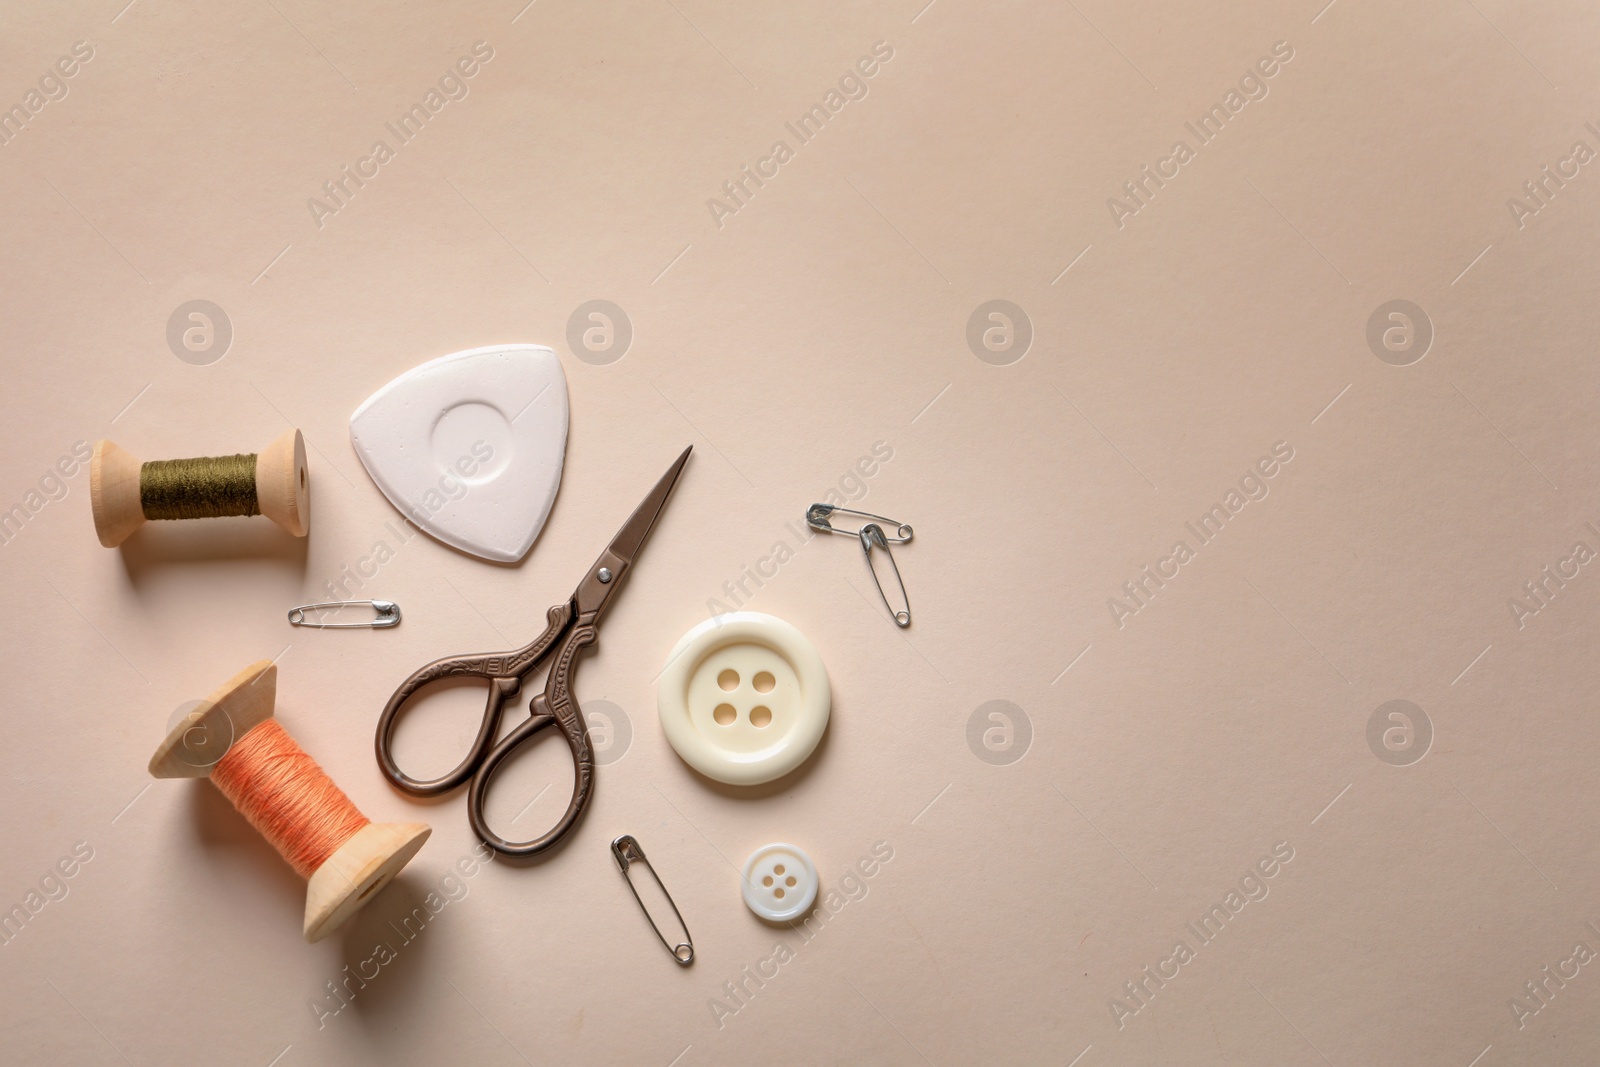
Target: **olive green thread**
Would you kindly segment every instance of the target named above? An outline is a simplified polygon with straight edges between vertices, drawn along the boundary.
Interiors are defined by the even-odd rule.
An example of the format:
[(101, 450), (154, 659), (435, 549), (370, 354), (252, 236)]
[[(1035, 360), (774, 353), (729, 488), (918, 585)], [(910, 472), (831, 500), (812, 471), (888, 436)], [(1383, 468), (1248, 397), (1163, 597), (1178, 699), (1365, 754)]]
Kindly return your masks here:
[(146, 519), (183, 519), (230, 516), (253, 516), (261, 514), (256, 489), (257, 454), (238, 454), (229, 456), (150, 461), (142, 464), (140, 478), (141, 507)]

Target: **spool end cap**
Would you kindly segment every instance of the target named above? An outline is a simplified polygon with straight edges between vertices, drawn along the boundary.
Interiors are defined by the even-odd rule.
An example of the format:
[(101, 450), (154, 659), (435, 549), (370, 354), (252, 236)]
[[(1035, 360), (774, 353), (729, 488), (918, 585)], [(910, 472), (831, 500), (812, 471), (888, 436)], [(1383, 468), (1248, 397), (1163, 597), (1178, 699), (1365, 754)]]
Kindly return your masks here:
[(315, 943), (330, 934), (379, 893), (418, 851), (431, 833), (431, 827), (422, 823), (369, 823), (330, 856), (312, 875), (308, 882), (304, 930), (306, 941)]
[(245, 668), (176, 719), (149, 762), (149, 772), (156, 778), (209, 777), (211, 770), (235, 742), (274, 714), (277, 668), (270, 660), (259, 660)]
[(142, 510), (141, 479), (142, 462), (112, 441), (102, 438), (94, 447), (90, 464), (90, 497), (97, 537), (104, 547), (117, 547), (146, 521)]

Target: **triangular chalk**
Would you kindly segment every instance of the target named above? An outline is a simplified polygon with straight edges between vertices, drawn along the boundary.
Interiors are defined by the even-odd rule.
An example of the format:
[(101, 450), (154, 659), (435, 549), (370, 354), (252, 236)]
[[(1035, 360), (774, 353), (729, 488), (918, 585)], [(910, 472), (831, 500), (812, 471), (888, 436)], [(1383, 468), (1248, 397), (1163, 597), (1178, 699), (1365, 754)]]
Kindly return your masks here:
[(391, 503), (427, 533), (460, 550), (489, 560), (515, 562), (528, 552), (546, 520), (560, 485), (568, 425), (568, 401), (564, 372), (554, 352), (546, 346), (518, 344), (484, 347), (446, 355), (410, 370), (374, 393), (351, 416), (351, 441), (366, 470)]

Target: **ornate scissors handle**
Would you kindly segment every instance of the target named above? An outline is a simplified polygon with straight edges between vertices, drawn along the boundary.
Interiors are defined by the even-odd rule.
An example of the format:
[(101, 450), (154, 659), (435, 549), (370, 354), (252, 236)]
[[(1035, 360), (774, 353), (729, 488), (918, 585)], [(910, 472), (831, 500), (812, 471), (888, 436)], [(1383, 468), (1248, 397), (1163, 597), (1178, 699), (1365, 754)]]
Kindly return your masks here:
[[(686, 448), (640, 503), (579, 584), (571, 599), (550, 609), (547, 630), (531, 644), (517, 651), (487, 656), (450, 657), (433, 662), (413, 674), (396, 690), (381, 714), (374, 746), (381, 771), (393, 785), (414, 796), (431, 797), (446, 793), (470, 779), (467, 807), (472, 828), (484, 842), (505, 855), (534, 855), (551, 847), (576, 825), (593, 792), (595, 768), (584, 719), (573, 697), (573, 676), (579, 655), (597, 639), (597, 625), (662, 511), (692, 449)], [(465, 758), (450, 772), (434, 780), (415, 780), (399, 769), (392, 756), (392, 735), (401, 706), (426, 685), (455, 676), (486, 678), (490, 693), (479, 732)], [(566, 812), (551, 830), (531, 841), (513, 842), (492, 831), (484, 817), (484, 802), (491, 779), (508, 756), (552, 725), (558, 725), (573, 757), (574, 789)], [(547, 655), (554, 655), (544, 688), (530, 703), (531, 716), (496, 745), (495, 738), (505, 703), (519, 693), (524, 680)]]
[[(552, 846), (577, 824), (592, 795), (595, 778), (593, 756), (581, 710), (572, 695), (572, 683), (578, 655), (598, 638), (596, 612), (582, 615), (557, 647), (543, 691), (531, 699), (531, 716), (490, 750), (471, 780), (467, 804), (470, 824), (480, 839), (502, 854), (518, 856), (536, 855)], [(557, 723), (572, 753), (574, 768), (574, 788), (568, 807), (556, 824), (544, 834), (530, 841), (515, 842), (502, 837), (489, 827), (483, 811), (489, 783), (501, 763), (522, 745), (536, 738), (540, 730)]]
[[(415, 797), (441, 796), (466, 782), (491, 753), (505, 704), (519, 693), (523, 679), (548, 653), (570, 623), (574, 609), (568, 601), (549, 609), (547, 629), (529, 645), (514, 651), (481, 656), (460, 656), (441, 658), (417, 670), (400, 685), (388, 701), (380, 717), (375, 738), (376, 756), (382, 773), (395, 787)], [(437, 779), (425, 780), (413, 778), (400, 769), (392, 755), (392, 736), (402, 707), (421, 690), (438, 681), (458, 677), (485, 678), (490, 682), (486, 709), (477, 735), (464, 759), (455, 768)], [(525, 724), (506, 740), (519, 736), (529, 725)]]

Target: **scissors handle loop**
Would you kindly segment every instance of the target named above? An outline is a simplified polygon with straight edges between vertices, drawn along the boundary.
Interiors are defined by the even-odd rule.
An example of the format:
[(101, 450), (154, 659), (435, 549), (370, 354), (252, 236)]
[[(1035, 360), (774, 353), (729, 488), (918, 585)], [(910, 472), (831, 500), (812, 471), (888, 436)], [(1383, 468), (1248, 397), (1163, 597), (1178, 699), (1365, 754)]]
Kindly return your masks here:
[[(437, 797), (450, 792), (470, 779), (494, 745), (505, 704), (519, 693), (523, 678), (545, 657), (566, 628), (572, 616), (572, 605), (569, 601), (552, 607), (547, 615), (549, 624), (545, 632), (523, 649), (484, 656), (459, 656), (442, 658), (417, 670), (392, 694), (380, 717), (374, 743), (380, 771), (393, 786), (414, 797)], [(489, 682), (486, 709), (476, 737), (461, 763), (441, 777), (426, 780), (409, 777), (393, 758), (393, 734), (404, 706), (418, 693), (436, 683), (453, 678), (483, 678)]]
[[(571, 683), (577, 655), (598, 638), (594, 619), (582, 617), (557, 648), (544, 691), (533, 698), (531, 705), (532, 716), (491, 749), (470, 781), (467, 806), (470, 824), (481, 840), (503, 855), (529, 856), (541, 853), (561, 840), (577, 823), (590, 801), (595, 781), (593, 753), (588, 741), (586, 724), (572, 695)], [(490, 783), (501, 763), (523, 745), (536, 739), (540, 730), (556, 724), (571, 749), (574, 767), (574, 790), (564, 813), (554, 826), (536, 839), (512, 842), (489, 827), (484, 810)]]

